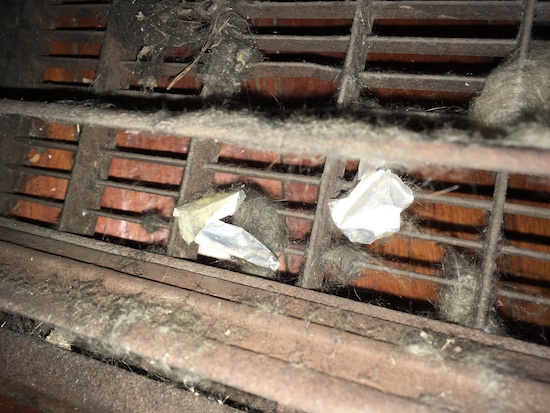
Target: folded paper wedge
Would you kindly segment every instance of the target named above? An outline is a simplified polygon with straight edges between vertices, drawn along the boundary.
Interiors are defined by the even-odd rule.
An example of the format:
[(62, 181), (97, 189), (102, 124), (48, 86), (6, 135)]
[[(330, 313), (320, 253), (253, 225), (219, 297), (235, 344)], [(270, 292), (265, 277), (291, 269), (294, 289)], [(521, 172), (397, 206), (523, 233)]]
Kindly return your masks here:
[(199, 246), (199, 252), (216, 258), (225, 259), (238, 258), (262, 267), (277, 270), (279, 264), (278, 260), (272, 252), (255, 237), (242, 228), (222, 221), (222, 219), (234, 214), (247, 196), (243, 190), (228, 192), (221, 192), (205, 196), (199, 199), (174, 209), (173, 215), (177, 218), (179, 231), (183, 239), (189, 244), (195, 241)]

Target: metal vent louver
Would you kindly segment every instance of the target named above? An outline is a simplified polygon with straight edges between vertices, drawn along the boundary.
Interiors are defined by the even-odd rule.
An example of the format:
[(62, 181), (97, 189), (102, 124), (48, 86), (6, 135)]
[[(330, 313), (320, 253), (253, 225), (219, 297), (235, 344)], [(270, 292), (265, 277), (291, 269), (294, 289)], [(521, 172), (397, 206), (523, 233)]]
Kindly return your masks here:
[[(471, 145), (432, 139), (431, 133), (448, 125), (459, 133), (471, 132), (464, 112), (470, 99), (483, 88), (486, 74), (521, 44), (529, 44), (532, 24), (537, 39), (549, 39), (543, 23), (550, 21), (550, 2), (536, 2), (533, 24), (520, 1), (361, 1), (353, 2), (242, 2), (237, 5), (249, 21), (249, 37), (266, 58), (251, 65), (250, 76), (242, 82), (237, 110), (203, 107), (200, 94), (204, 82), (193, 68), (169, 90), (168, 85), (194, 58), (185, 46), (166, 51), (152, 92), (144, 92), (138, 75), (147, 61), (138, 57), (143, 45), (127, 48), (118, 36), (110, 2), (23, 2), (21, 15), (27, 18), (15, 34), (17, 47), (2, 80), (6, 97), (55, 96), (63, 99), (102, 98), (106, 103), (42, 102), (3, 100), (0, 104), (2, 118), (3, 174), (0, 224), (7, 229), (40, 232), (22, 221), (53, 229), (60, 242), (71, 233), (209, 265), (200, 271), (216, 273), (223, 264), (198, 255), (196, 245), (186, 246), (178, 236), (171, 211), (203, 191), (239, 183), (258, 188), (280, 205), (290, 239), (279, 268), (281, 281), (309, 289), (320, 290), (331, 276), (321, 262), (330, 241), (327, 201), (352, 187), (360, 155), (370, 154), (395, 160), (402, 175), (415, 184), (415, 201), (406, 226), (393, 238), (366, 247), (376, 258), (363, 266), (361, 277), (337, 290), (337, 294), (435, 318), (439, 288), (454, 282), (442, 276), (441, 263), (448, 247), (481, 255), (482, 283), (476, 327), (483, 327), (493, 304), (517, 337), (545, 345), (550, 318), (549, 249), (550, 223), (548, 150), (475, 141)], [(391, 135), (385, 144), (354, 141), (338, 132), (367, 130), (377, 122), (393, 122), (426, 138), (406, 143)], [(241, 112), (242, 107), (253, 108), (265, 103), (280, 109), (306, 103), (326, 116), (283, 117)], [(325, 108), (356, 110), (358, 101), (369, 107), (364, 119), (353, 113), (347, 126)], [(181, 114), (149, 110), (160, 105), (185, 111)], [(397, 314), (396, 323), (410, 324), (409, 314)], [(139, 270), (122, 266), (118, 269), (142, 276)], [(501, 279), (493, 286), (495, 265)], [(450, 62), (457, 69), (450, 73), (444, 62)], [(27, 44), (34, 44), (31, 62)], [(223, 288), (213, 289), (225, 299)], [(372, 96), (380, 103), (372, 108)]]

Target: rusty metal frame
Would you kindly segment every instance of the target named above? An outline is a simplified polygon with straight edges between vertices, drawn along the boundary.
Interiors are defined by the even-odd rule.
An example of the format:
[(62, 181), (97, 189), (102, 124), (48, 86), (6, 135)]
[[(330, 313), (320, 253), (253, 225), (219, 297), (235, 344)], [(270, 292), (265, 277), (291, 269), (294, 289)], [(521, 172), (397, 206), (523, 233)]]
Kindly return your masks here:
[[(359, 314), (343, 299), (263, 280), (251, 280), (245, 276), (166, 257), (161, 257), (74, 236), (69, 237), (71, 241), (57, 241), (49, 232), (27, 224), (18, 224), (20, 231), (14, 231), (12, 222), (3, 219), (1, 259), (4, 265), (0, 303), (0, 310), (25, 316), (72, 333), (82, 341), (107, 342), (115, 354), (138, 356), (181, 377), (190, 374), (277, 402), (285, 406), (311, 412), (328, 410), (363, 411), (366, 403), (375, 411), (438, 411), (444, 409), (475, 411), (497, 404), (511, 411), (543, 411), (548, 402), (547, 376), (550, 369), (550, 350), (504, 337), (479, 335), (489, 346), (476, 342), (476, 331), (363, 305)], [(121, 335), (113, 335), (109, 325), (104, 324), (101, 307), (87, 309), (87, 313), (98, 311), (97, 319), (87, 316), (84, 330), (82, 316), (68, 311), (74, 303), (66, 288), (74, 288), (75, 282), (82, 285), (91, 282), (115, 301), (119, 297), (136, 297), (158, 308), (176, 308), (190, 312), (199, 320), (193, 329), (169, 331), (145, 320), (131, 325)], [(407, 339), (427, 336), (435, 353), (430, 356), (414, 354), (407, 344)], [(465, 356), (469, 350), (486, 358), (483, 365), (472, 364), (467, 357), (452, 357), (457, 345)], [(495, 393), (487, 390), (487, 373), (490, 378)], [(374, 317), (375, 313), (384, 314), (395, 321)], [(101, 261), (102, 267), (86, 264)], [(43, 289), (47, 289), (48, 299), (44, 300)], [(442, 348), (447, 339), (453, 344)], [(102, 301), (102, 306), (109, 308), (108, 302)]]

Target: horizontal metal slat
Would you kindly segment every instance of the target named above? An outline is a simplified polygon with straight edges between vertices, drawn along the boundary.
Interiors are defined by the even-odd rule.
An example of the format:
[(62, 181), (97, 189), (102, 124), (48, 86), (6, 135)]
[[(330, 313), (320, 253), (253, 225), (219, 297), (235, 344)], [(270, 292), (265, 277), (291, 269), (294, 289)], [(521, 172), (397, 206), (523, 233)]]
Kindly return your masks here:
[(42, 30), (42, 35), (47, 38), (51, 41), (58, 42), (85, 43), (102, 43), (104, 39), (105, 35), (104, 30), (92, 30), (70, 29), (57, 29), (55, 30)]
[(90, 98), (94, 98), (93, 91), (90, 84), (79, 84), (51, 81), (46, 82), (30, 82), (26, 84), (26, 88), (31, 89), (36, 89), (38, 93), (43, 93), (43, 91), (59, 91), (65, 93), (72, 92), (84, 96), (89, 95)]
[(96, 70), (99, 60), (92, 58), (71, 57), (63, 56), (35, 56), (34, 59), (36, 62), (45, 67), (62, 68), (77, 70), (87, 69), (91, 69)]
[[(442, 195), (433, 196), (428, 193), (415, 192), (414, 196), (416, 201), (425, 202), (462, 207), (489, 210), (492, 208), (492, 202), (488, 200), (477, 199), (473, 198), (464, 198), (456, 196)], [(550, 208), (538, 207), (507, 202), (504, 207), (504, 213), (511, 214), (523, 215), (545, 219), (550, 219)]]
[(13, 139), (32, 147), (37, 147), (46, 149), (50, 148), (54, 149), (74, 152), (78, 149), (78, 145), (76, 143), (69, 143), (62, 141), (51, 139), (44, 139), (29, 137), (17, 137)]
[(505, 57), (513, 50), (516, 45), (516, 39), (491, 39), (469, 38), (450, 38), (428, 37), (415, 37), (373, 36), (366, 39), (369, 42), (368, 53), (409, 54), (453, 56), (478, 56)]
[(0, 192), (0, 197), (8, 198), (14, 201), (20, 201), (39, 204), (51, 207), (59, 208), (63, 208), (63, 200), (57, 200), (41, 197), (37, 197), (25, 194), (17, 193)]
[[(516, 1), (487, 1), (483, 0), (473, 1), (385, 1), (375, 0), (372, 4), (373, 9), (371, 13), (373, 19), (387, 19), (406, 20), (411, 19), (444, 20), (521, 20), (522, 4)], [(353, 18), (356, 2), (348, 1), (320, 1), (318, 2), (253, 2), (244, 4), (245, 13), (249, 19), (349, 19)], [(536, 7), (535, 21), (550, 21), (550, 4), (539, 1)]]
[[(97, 216), (112, 219), (130, 222), (135, 224), (144, 225), (144, 221), (143, 218), (133, 216), (125, 214), (118, 213), (114, 213), (100, 210), (93, 210), (87, 209), (86, 212)], [(160, 229), (168, 229), (171, 227), (170, 222), (159, 222), (155, 225)]]
[[(407, 54), (453, 56), (479, 56), (506, 57), (516, 45), (516, 39), (494, 39), (460, 38), (414, 37), (380, 36), (370, 36), (366, 39), (368, 43), (367, 53)], [(261, 50), (270, 50), (282, 52), (305, 53), (319, 53), (346, 52), (350, 36), (309, 36), (287, 35), (255, 35), (250, 38), (255, 41), (257, 47)]]
[(132, 184), (126, 183), (99, 179), (95, 181), (96, 185), (103, 187), (109, 187), (126, 190), (145, 193), (149, 194), (162, 196), (174, 198), (178, 198), (178, 191), (168, 190), (161, 189), (137, 184)]
[(534, 296), (527, 294), (508, 290), (503, 288), (497, 289), (497, 294), (516, 300), (520, 300), (522, 301), (534, 303), (547, 306), (550, 306), (550, 298), (541, 296)]
[(530, 258), (547, 261), (550, 261), (550, 253), (546, 252), (531, 250), (508, 245), (503, 245), (505, 246), (500, 247), (499, 251), (504, 254), (516, 256), (521, 257)]
[(398, 232), (398, 235), (409, 238), (416, 239), (449, 245), (453, 245), (454, 246), (479, 250), (483, 248), (483, 245), (481, 241), (470, 240), (457, 238), (453, 237), (436, 234), (432, 234), (423, 232), (418, 232), (402, 230)]
[[(373, 1), (374, 10), (373, 14), (375, 19), (405, 19), (450, 20), (509, 20), (520, 21), (523, 8), (521, 2), (515, 1), (488, 1), (484, 0), (470, 1), (448, 1)], [(544, 21), (550, 19), (550, 8), (548, 4), (538, 2), (537, 9), (537, 20)]]
[(69, 171), (65, 172), (60, 171), (34, 167), (27, 166), (21, 165), (9, 165), (9, 168), (23, 174), (33, 174), (46, 176), (54, 178), (63, 179), (67, 180), (70, 179), (71, 175)]
[(366, 71), (359, 74), (359, 78), (361, 87), (376, 89), (383, 88), (411, 90), (439, 91), (476, 93), (481, 91), (485, 83), (485, 78), (481, 77), (465, 76), (437, 75), (396, 73), (373, 72)]
[[(173, 77), (177, 75), (185, 69), (190, 63), (164, 62), (163, 65), (163, 75)], [(121, 62), (121, 66), (133, 73), (139, 72), (142, 68), (146, 68), (151, 63), (146, 61), (125, 60)], [(187, 74), (186, 77), (197, 77), (196, 67), (192, 67)]]
[(396, 275), (418, 280), (431, 282), (444, 285), (454, 285), (455, 281), (446, 278), (430, 275), (420, 273), (412, 271), (398, 269), (392, 267), (375, 264), (362, 263), (361, 267), (365, 270), (370, 270), (384, 272), (392, 275)]
[[(482, 250), (483, 246), (482, 242), (478, 241), (462, 239), (453, 237), (436, 234), (431, 234), (423, 232), (416, 232), (403, 230), (398, 232), (398, 235), (409, 238), (435, 242), (437, 243), (476, 250)], [(515, 247), (515, 246), (504, 245), (498, 248), (499, 253), (503, 254), (536, 259), (550, 261), (550, 253)]]
[[(320, 79), (332, 82), (337, 82), (341, 72), (339, 68), (304, 62), (274, 62), (265, 61), (250, 64), (251, 73), (250, 78), (275, 77), (300, 78), (313, 78)], [(188, 65), (188, 63), (183, 63), (165, 62), (163, 65), (163, 76), (173, 77), (182, 72)], [(127, 69), (131, 71), (136, 71), (142, 65), (148, 64), (147, 62), (125, 61), (120, 63)], [(196, 69), (192, 68), (185, 77), (197, 77)]]
[[(116, 109), (93, 108), (59, 103), (47, 103), (2, 99), (0, 103), (0, 113), (36, 117), (67, 123), (146, 131), (156, 134), (219, 140), (231, 144), (264, 150), (291, 153), (311, 153), (331, 156), (343, 159), (355, 159), (365, 157), (380, 157), (404, 166), (433, 165), (443, 164), (447, 167), (456, 167), (492, 171), (507, 170), (513, 173), (550, 176), (550, 151), (536, 145), (520, 146), (521, 142), (482, 141), (466, 134), (463, 130), (447, 129), (443, 131), (433, 131), (428, 134), (415, 132), (410, 130), (375, 126), (364, 121), (353, 119), (289, 119), (284, 122), (273, 122), (256, 113), (232, 112), (212, 109), (184, 112), (173, 115), (164, 113), (162, 123), (157, 113)], [(333, 144), (335, 135), (339, 137), (339, 146)], [(261, 139), (258, 134), (259, 130), (263, 131)], [(452, 142), (449, 137), (456, 138)]]
[(252, 2), (243, 4), (244, 12), (249, 19), (348, 19), (352, 19), (354, 14), (356, 3), (353, 1), (321, 1), (317, 2)]
[(156, 155), (152, 155), (140, 153), (126, 151), (116, 150), (107, 150), (103, 152), (112, 158), (116, 158), (135, 161), (159, 164), (177, 167), (186, 167), (186, 160), (164, 156)]
[(350, 38), (350, 36), (311, 36), (307, 35), (303, 36), (291, 35), (252, 35), (248, 37), (256, 43), (256, 47), (261, 50), (269, 50), (285, 52), (315, 53), (328, 52), (346, 52)]
[(331, 82), (337, 82), (341, 74), (341, 70), (339, 68), (304, 62), (260, 62), (258, 63), (251, 64), (251, 77), (254, 78), (270, 77), (291, 78), (311, 78), (320, 79)]
[(309, 185), (319, 185), (320, 181), (319, 177), (300, 175), (293, 174), (274, 171), (266, 171), (254, 168), (228, 165), (210, 164), (205, 168), (216, 172), (242, 176), (274, 180), (278, 180), (284, 182), (291, 182)]

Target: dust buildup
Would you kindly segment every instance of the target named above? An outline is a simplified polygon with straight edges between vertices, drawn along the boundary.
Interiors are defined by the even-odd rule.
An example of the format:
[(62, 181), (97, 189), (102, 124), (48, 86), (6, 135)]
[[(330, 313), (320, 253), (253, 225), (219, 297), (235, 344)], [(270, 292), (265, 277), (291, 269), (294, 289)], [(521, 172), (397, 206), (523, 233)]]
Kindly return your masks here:
[[(278, 258), (282, 254), (287, 243), (287, 235), (284, 223), (284, 218), (278, 213), (279, 208), (274, 201), (256, 190), (247, 190), (245, 199), (231, 220), (233, 224), (244, 229), (259, 240), (263, 244)], [(240, 269), (244, 272), (251, 274), (269, 278), (274, 278), (276, 275), (275, 271), (246, 262), (241, 265)]]
[(536, 46), (525, 60), (514, 56), (491, 73), (487, 79), (482, 93), (473, 103), (470, 110), (470, 117), (477, 126), (488, 129), (503, 129), (523, 121), (538, 120), (548, 120), (550, 113), (550, 45), (548, 41)]
[(157, 87), (157, 81), (162, 75), (165, 52), (168, 47), (184, 47), (195, 50), (194, 59), (185, 61), (188, 65), (183, 71), (182, 76), (195, 65), (198, 75), (204, 83), (202, 93), (203, 97), (228, 97), (239, 91), (241, 81), (247, 78), (250, 70), (249, 63), (262, 60), (262, 55), (256, 48), (251, 36), (247, 36), (248, 25), (244, 11), (240, 10), (238, 2), (227, 0), (209, 0), (199, 1), (165, 0), (159, 2), (151, 0), (122, 0), (115, 7), (115, 20), (122, 42), (138, 51), (136, 68), (134, 72), (140, 85), (148, 91)]
[(332, 284), (339, 285), (347, 285), (355, 279), (360, 277), (364, 268), (364, 264), (368, 264), (372, 263), (372, 258), (370, 254), (362, 249), (359, 245), (355, 245), (350, 243), (342, 243), (330, 246), (322, 255), (322, 263), (326, 270), (330, 275), (327, 281)]
[(143, 214), (142, 225), (144, 229), (145, 229), (147, 233), (151, 234), (161, 229), (166, 227), (168, 221), (162, 217), (159, 212), (155, 211)]
[[(459, 254), (456, 250), (449, 248), (446, 253), (445, 259), (443, 265), (443, 274), (445, 278), (454, 282), (454, 285), (442, 285), (439, 295), (438, 306), (439, 315), (441, 319), (468, 327), (474, 327), (478, 308), (479, 295), (482, 283), (482, 272), (481, 267), (475, 257)], [(487, 323), (484, 330), (488, 332), (497, 333), (501, 332), (502, 327), (493, 308), (491, 308), (487, 319)]]

